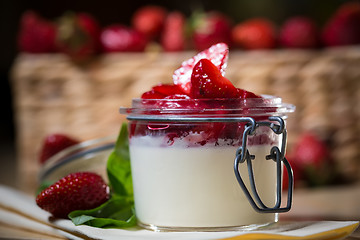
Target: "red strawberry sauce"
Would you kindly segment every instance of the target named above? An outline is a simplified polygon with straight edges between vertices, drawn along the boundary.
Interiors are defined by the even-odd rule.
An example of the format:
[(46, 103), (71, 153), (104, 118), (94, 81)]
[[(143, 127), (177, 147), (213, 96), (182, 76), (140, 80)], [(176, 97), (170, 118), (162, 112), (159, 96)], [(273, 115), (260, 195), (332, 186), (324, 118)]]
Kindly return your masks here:
[[(264, 96), (261, 98), (249, 98), (245, 99), (241, 98), (233, 99), (191, 99), (188, 97), (184, 97), (177, 99), (172, 98), (162, 99), (134, 99), (132, 108), (122, 108), (120, 112), (134, 116), (147, 118), (148, 116), (155, 118), (155, 120), (132, 120), (129, 124), (129, 133), (130, 139), (135, 136), (160, 136), (164, 137), (164, 145), (171, 146), (177, 140), (186, 141), (188, 147), (202, 146), (208, 144), (215, 146), (223, 145), (238, 146), (242, 144), (242, 137), (246, 122), (214, 122), (210, 121), (200, 122), (181, 122), (171, 121), (167, 122), (157, 121), (156, 118), (173, 117), (198, 117), (211, 119), (215, 117), (251, 117), (258, 121), (266, 121), (269, 116), (276, 115), (282, 116), (281, 112), (288, 110), (286, 104), (282, 104), (280, 98), (268, 96)], [(252, 145), (273, 144), (278, 141), (270, 128), (258, 128), (254, 135), (248, 137), (248, 145)], [(188, 137), (192, 135), (197, 137)]]

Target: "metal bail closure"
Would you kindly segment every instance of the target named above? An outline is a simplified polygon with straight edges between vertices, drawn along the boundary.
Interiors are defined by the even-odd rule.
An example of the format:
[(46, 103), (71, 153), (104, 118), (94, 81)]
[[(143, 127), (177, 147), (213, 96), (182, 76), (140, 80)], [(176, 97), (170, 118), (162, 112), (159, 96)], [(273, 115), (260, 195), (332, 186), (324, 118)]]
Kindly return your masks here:
[[(290, 210), (292, 204), (293, 186), (294, 181), (293, 178), (293, 172), (291, 167), (284, 155), (286, 144), (286, 132), (284, 120), (280, 117), (269, 117), (269, 122), (266, 121), (262, 122), (250, 121), (245, 128), (242, 139), (242, 145), (237, 149), (234, 165), (234, 171), (238, 182), (251, 205), (257, 212), (264, 213), (275, 213), (286, 212)], [(276, 164), (277, 178), (276, 185), (276, 201), (275, 206), (271, 207), (266, 206), (261, 199), (258, 193), (255, 183), (252, 165), (252, 161), (256, 157), (250, 153), (246, 146), (247, 140), (247, 136), (254, 134), (256, 129), (261, 126), (266, 126), (272, 129), (274, 133), (279, 135), (282, 134), (282, 142), (281, 151), (277, 146), (273, 146), (270, 151), (270, 154), (266, 156), (266, 160), (273, 160)], [(282, 163), (284, 164), (289, 180), (287, 198), (287, 202), (285, 207), (281, 207), (282, 185)], [(240, 175), (239, 164), (245, 162), (246, 160), (250, 185), (252, 194), (251, 195)]]

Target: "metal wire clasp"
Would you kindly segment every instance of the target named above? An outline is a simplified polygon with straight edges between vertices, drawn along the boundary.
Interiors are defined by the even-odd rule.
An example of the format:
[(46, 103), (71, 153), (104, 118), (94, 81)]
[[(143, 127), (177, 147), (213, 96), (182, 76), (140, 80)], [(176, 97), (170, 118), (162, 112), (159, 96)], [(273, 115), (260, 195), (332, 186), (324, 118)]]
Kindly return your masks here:
[[(257, 212), (266, 213), (275, 213), (286, 212), (290, 210), (292, 204), (293, 182), (293, 172), (291, 167), (284, 155), (285, 154), (286, 140), (286, 132), (284, 120), (280, 117), (275, 116), (267, 118), (270, 120), (265, 122), (249, 121), (245, 128), (242, 139), (242, 145), (237, 150), (234, 165), (234, 170), (237, 180), (251, 205)], [(266, 126), (272, 129), (275, 134), (282, 134), (282, 142), (281, 151), (277, 146), (273, 146), (270, 151), (270, 154), (266, 156), (266, 160), (273, 160), (276, 164), (277, 177), (276, 196), (276, 201), (275, 206), (271, 207), (266, 206), (261, 199), (258, 193), (255, 183), (252, 165), (252, 161), (256, 157), (250, 154), (249, 150), (247, 148), (247, 137), (254, 134), (256, 129), (261, 126)], [(282, 162), (286, 168), (289, 181), (288, 187), (287, 202), (285, 207), (281, 207), (282, 185)], [(252, 195), (248, 190), (240, 174), (239, 168), (239, 164), (244, 162), (246, 161)]]

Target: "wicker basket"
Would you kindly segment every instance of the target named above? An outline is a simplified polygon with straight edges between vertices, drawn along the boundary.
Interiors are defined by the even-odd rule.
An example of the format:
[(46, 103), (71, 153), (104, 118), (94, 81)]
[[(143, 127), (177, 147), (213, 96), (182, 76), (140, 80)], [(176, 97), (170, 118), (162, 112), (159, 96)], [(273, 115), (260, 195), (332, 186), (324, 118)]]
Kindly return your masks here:
[[(181, 53), (152, 53), (110, 54), (101, 56), (82, 66), (76, 65), (65, 56), (60, 54), (38, 55), (20, 54), (15, 61), (12, 70), (16, 123), (20, 185), (27, 189), (33, 189), (36, 184), (36, 178), (39, 167), (38, 160), (38, 153), (45, 135), (56, 132), (66, 133), (83, 140), (117, 134), (120, 124), (125, 118), (118, 113), (119, 106), (129, 106), (132, 98), (138, 97), (156, 83), (167, 83), (172, 81), (172, 73), (184, 60), (192, 56), (193, 52)], [(334, 156), (341, 172), (350, 178), (360, 175), (360, 47), (353, 47), (316, 51), (276, 50), (272, 51), (231, 52), (226, 75), (237, 86), (254, 92), (281, 96), (285, 101), (297, 105), (297, 111), (288, 119), (289, 148), (300, 132), (307, 130), (316, 131), (323, 137), (331, 141)]]

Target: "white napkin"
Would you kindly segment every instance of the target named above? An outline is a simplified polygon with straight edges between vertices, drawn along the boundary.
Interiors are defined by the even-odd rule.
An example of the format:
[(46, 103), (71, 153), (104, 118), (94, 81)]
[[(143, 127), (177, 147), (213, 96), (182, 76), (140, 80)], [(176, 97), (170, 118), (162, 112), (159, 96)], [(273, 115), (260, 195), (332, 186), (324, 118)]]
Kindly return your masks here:
[(331, 221), (313, 222), (289, 223), (277, 225), (278, 227), (261, 231), (222, 232), (154, 232), (142, 229), (127, 230), (121, 229), (100, 229), (87, 226), (82, 226), (74, 227), (69, 220), (59, 220), (56, 225), (69, 230), (74, 230), (95, 239), (102, 239), (113, 240), (118, 239), (141, 240), (145, 239), (154, 240), (166, 240), (170, 239), (177, 240), (204, 240), (227, 239), (231, 240), (254, 239), (320, 239), (324, 240), (329, 239), (333, 240), (340, 239), (348, 235), (358, 227), (358, 222), (343, 222)]
[(294, 222), (284, 223), (282, 222), (274, 224), (262, 230), (231, 232), (154, 232), (139, 228), (125, 229), (103, 229), (86, 226), (76, 226), (69, 220), (62, 219), (60, 220), (51, 220), (50, 215), (36, 206), (34, 198), (26, 195), (16, 190), (0, 185), (0, 221), (7, 225), (39, 232), (51, 236), (58, 235), (73, 239), (91, 238), (89, 239), (127, 239), (131, 240), (150, 239), (176, 239), (195, 240), (230, 239), (234, 240), (249, 239), (332, 239), (341, 239), (350, 234), (357, 228), (359, 222), (355, 221), (332, 221), (310, 222)]

